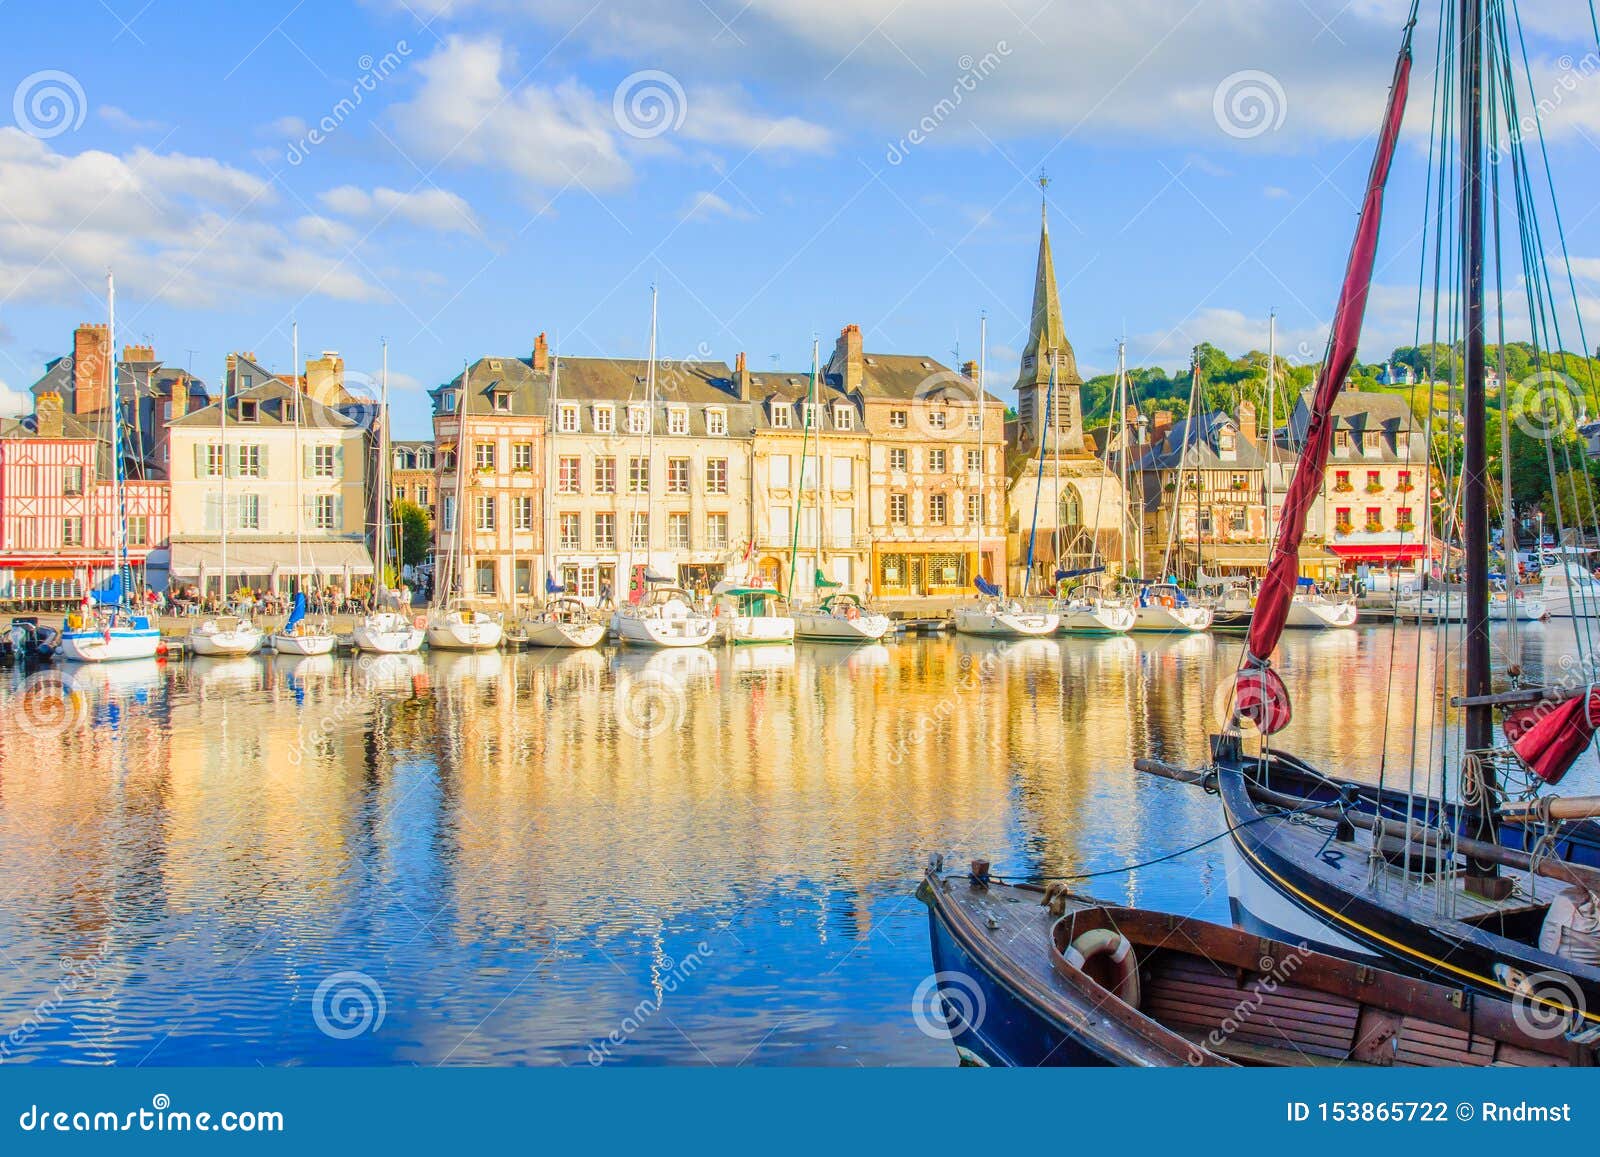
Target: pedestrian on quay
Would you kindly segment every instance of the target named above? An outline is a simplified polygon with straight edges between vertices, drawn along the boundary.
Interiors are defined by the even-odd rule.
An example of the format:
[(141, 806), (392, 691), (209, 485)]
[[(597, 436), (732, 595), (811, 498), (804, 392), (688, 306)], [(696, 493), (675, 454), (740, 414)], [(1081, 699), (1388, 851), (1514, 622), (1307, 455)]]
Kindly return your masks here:
[(599, 609), (606, 610), (615, 610), (611, 583), (607, 580), (603, 580), (599, 587)]

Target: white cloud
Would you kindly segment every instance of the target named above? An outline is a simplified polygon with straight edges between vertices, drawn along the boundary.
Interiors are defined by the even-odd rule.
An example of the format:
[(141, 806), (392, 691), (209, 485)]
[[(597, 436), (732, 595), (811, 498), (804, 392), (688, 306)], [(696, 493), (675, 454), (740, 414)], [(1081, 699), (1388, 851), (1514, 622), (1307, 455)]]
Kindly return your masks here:
[(470, 206), (460, 196), (438, 188), (419, 189), (408, 192), (382, 187), (367, 191), (352, 185), (344, 185), (320, 194), (319, 199), (330, 211), (351, 217), (384, 219), (397, 218), (423, 227), (441, 231), (481, 232)]
[(277, 136), (293, 139), (298, 139), (304, 137), (308, 131), (308, 125), (301, 117), (289, 115), (279, 118), (262, 127), (261, 131), (263, 135)]
[(115, 269), (120, 287), (133, 299), (158, 299), (170, 304), (214, 308), (241, 293), (317, 295), (347, 300), (379, 300), (385, 296), (336, 256), (320, 248), (296, 243), (295, 236), (268, 218), (279, 200), (266, 181), (214, 159), (139, 149), (122, 156), (93, 149), (69, 156), (15, 128), (0, 128), (0, 201), (8, 210), (0, 219), (0, 298), (78, 301), (85, 293), (99, 297), (106, 268)]
[(309, 243), (329, 247), (346, 247), (354, 241), (356, 236), (355, 231), (345, 223), (315, 214), (308, 214), (297, 219), (291, 227), (296, 237)]
[(159, 121), (142, 119), (137, 118), (117, 106), (107, 104), (98, 106), (96, 111), (100, 118), (113, 127), (127, 132), (146, 132), (164, 129), (168, 126)]
[(682, 212), (681, 218), (686, 221), (706, 222), (718, 217), (723, 217), (736, 220), (749, 220), (752, 214), (744, 210), (737, 208), (712, 191), (702, 191), (692, 196)]
[(823, 152), (831, 145), (832, 135), (826, 128), (794, 116), (772, 118), (748, 108), (746, 95), (736, 88), (690, 88), (686, 94), (686, 108), (682, 128), (683, 134), (690, 139), (707, 144), (727, 144), (751, 150), (774, 151)]
[(32, 411), (32, 400), (27, 391), (12, 390), (4, 381), (0, 379), (0, 417), (19, 417)]

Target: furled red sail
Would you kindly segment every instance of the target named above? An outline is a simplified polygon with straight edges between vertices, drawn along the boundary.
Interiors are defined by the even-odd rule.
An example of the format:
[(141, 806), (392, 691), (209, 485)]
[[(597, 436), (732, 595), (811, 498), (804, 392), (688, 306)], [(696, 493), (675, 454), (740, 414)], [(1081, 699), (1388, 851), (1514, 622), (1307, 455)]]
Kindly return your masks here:
[(1549, 784), (1558, 784), (1578, 758), (1589, 746), (1600, 723), (1600, 691), (1587, 691), (1556, 703), (1544, 702), (1509, 714), (1503, 722), (1503, 730), (1517, 755), (1533, 773)]
[(1374, 265), (1385, 189), (1405, 109), (1411, 64), (1411, 30), (1409, 26), (1399, 57), (1353, 245), (1351, 249), (1326, 355), (1314, 392), (1309, 428), (1296, 471), (1285, 498), (1276, 546), (1253, 613), (1245, 657), (1235, 685), (1234, 713), (1237, 720), (1250, 720), (1262, 733), (1273, 734), (1288, 723), (1291, 711), (1286, 689), (1269, 667), (1269, 659), (1282, 634), (1299, 575), (1299, 549), (1310, 509), (1319, 493), (1334, 431), (1330, 412), (1356, 356)]

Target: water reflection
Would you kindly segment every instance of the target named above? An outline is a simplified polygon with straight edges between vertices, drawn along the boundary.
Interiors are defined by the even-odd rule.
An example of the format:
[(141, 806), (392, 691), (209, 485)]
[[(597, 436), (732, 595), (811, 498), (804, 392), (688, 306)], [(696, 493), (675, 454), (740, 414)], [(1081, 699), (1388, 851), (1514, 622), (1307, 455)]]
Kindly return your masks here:
[[(1002, 870), (1068, 876), (1145, 860), (1216, 834), (1221, 824), (1211, 797), (1133, 773), (1132, 760), (1150, 752), (1187, 764), (1203, 759), (1216, 686), (1238, 664), (1239, 641), (1207, 635), (1014, 642), (946, 638), (856, 648), (819, 645), (663, 652), (551, 651), (378, 657), (266, 657), (68, 669), (74, 706), (64, 730), (15, 725), (0, 731), (0, 946), (15, 964), (0, 980), (0, 1057), (96, 1063), (741, 1063), (948, 1063), (948, 1049), (918, 1032), (908, 1002), (929, 967), (924, 914), (910, 890), (928, 852), (990, 856)], [(1407, 628), (1290, 636), (1280, 665), (1297, 707), (1285, 744), (1329, 769), (1370, 776), (1436, 763), (1447, 698), (1432, 686), (1451, 641)], [(1221, 918), (1227, 908), (1215, 846), (1183, 860), (1092, 882), (1098, 895)], [(348, 973), (367, 977), (385, 993), (384, 1024), (340, 1039), (319, 1028), (318, 986)], [(1560, 671), (1573, 637), (1560, 625), (1526, 632), (1529, 671)], [(27, 690), (21, 673), (9, 673), (0, 691), (13, 718)], [(1598, 779), (1591, 761), (1573, 775), (1580, 786)], [(63, 974), (82, 982), (54, 997)]]

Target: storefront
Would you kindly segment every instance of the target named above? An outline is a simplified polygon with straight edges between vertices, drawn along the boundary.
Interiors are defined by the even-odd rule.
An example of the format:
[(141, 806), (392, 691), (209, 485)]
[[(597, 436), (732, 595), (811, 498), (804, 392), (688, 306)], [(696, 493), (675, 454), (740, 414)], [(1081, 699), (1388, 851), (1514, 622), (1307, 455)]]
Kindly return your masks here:
[(976, 550), (952, 545), (944, 549), (930, 549), (925, 546), (899, 548), (881, 547), (875, 551), (873, 561), (873, 593), (888, 598), (901, 597), (957, 596), (970, 593), (977, 556)]

